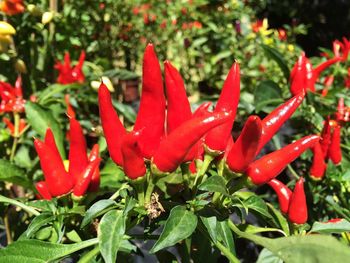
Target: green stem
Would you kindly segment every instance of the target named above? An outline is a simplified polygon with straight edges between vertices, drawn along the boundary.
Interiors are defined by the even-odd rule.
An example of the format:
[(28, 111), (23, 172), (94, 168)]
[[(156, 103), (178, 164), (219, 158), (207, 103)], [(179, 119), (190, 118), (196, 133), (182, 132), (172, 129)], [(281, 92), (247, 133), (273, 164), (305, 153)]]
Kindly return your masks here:
[(87, 263), (91, 262), (94, 257), (99, 254), (100, 251), (99, 246), (96, 246), (96, 247), (88, 252), (82, 257), (81, 258), (78, 262), (79, 263)]
[(128, 183), (124, 183), (109, 199), (111, 200), (115, 200), (120, 194), (120, 191), (128, 188)]
[(11, 244), (13, 242), (10, 226), (8, 214), (9, 213), (8, 209), (5, 210), (7, 210), (4, 217), (3, 221), (4, 221), (5, 228), (7, 241), (7, 245)]
[(185, 192), (188, 196), (190, 194), (189, 190), (190, 186), (190, 181), (191, 173), (189, 168), (190, 164), (188, 163), (186, 163), (181, 165), (181, 169), (183, 177), (183, 181), (185, 186)]
[(233, 254), (232, 254), (230, 250), (221, 243), (219, 241), (215, 243), (215, 245), (222, 253), (223, 254), (224, 254), (231, 263), (240, 263), (239, 259)]
[(15, 154), (18, 143), (19, 128), (20, 118), (20, 117), (18, 113), (14, 113), (14, 138), (11, 151), (10, 158), (11, 163), (14, 159)]
[(145, 196), (144, 204), (149, 204), (151, 200), (151, 196), (153, 192), (155, 186), (155, 182), (156, 183), (153, 175), (151, 174), (149, 179), (147, 183), (147, 188)]
[(197, 184), (199, 184), (200, 183), (199, 178), (202, 178), (204, 174), (205, 174), (209, 167), (211, 163), (214, 158), (212, 155), (206, 154), (205, 153), (204, 159), (202, 165), (199, 170), (196, 174), (196, 176), (193, 185), (193, 195), (196, 195), (197, 191)]
[(35, 209), (24, 204), (16, 200), (8, 198), (4, 196), (0, 195), (0, 202), (7, 203), (9, 203), (16, 206), (20, 207), (27, 212), (32, 214), (36, 216), (40, 215), (40, 213), (36, 210)]
[(141, 183), (135, 183), (134, 186), (135, 189), (137, 194), (137, 198), (139, 202), (140, 205), (143, 206), (144, 206), (145, 202), (145, 197), (144, 186), (143, 182)]

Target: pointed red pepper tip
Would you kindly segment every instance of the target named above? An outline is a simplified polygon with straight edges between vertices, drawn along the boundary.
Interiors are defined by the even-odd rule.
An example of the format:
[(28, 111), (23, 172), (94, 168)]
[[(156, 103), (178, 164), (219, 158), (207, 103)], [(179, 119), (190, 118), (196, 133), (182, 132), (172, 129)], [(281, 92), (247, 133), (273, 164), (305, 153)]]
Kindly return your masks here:
[(307, 207), (306, 198), (304, 190), (304, 179), (302, 176), (297, 182), (291, 197), (290, 202), (288, 213), (289, 220), (293, 223), (298, 224), (305, 224), (308, 218), (308, 212)]

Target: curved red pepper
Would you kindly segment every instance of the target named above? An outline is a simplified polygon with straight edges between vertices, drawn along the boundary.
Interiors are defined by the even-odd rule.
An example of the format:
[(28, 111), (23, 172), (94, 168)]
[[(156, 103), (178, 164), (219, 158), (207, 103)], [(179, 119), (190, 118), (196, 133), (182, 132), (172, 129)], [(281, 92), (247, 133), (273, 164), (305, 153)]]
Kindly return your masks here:
[(323, 152), (321, 146), (321, 145), (318, 141), (312, 149), (313, 153), (313, 158), (312, 165), (310, 169), (310, 176), (315, 179), (318, 180), (322, 179), (325, 173), (327, 166), (327, 165), (325, 162)]
[(69, 135), (70, 139), (69, 160), (69, 173), (72, 177), (76, 181), (80, 175), (84, 170), (88, 163), (87, 150), (86, 142), (81, 125), (75, 118), (70, 118), (70, 124)]
[(91, 181), (91, 179), (96, 170), (97, 170), (101, 160), (100, 158), (96, 158), (96, 159), (88, 164), (85, 168), (78, 176), (76, 182), (75, 186), (74, 184), (73, 193), (74, 195), (79, 197), (85, 194), (88, 188)]
[(14, 135), (15, 133), (15, 129), (14, 125), (11, 121), (11, 120), (6, 117), (2, 117), (4, 118), (2, 119), (4, 123), (5, 123), (7, 127), (10, 132), (11, 135)]
[(301, 91), (301, 93), (293, 97), (275, 109), (268, 115), (262, 120), (262, 133), (259, 146), (257, 150), (258, 154), (260, 151), (265, 145), (277, 132), (280, 128), (291, 116), (296, 110), (304, 99), (305, 93)]
[(308, 218), (308, 213), (306, 199), (304, 189), (304, 178), (300, 178), (297, 182), (293, 191), (290, 201), (288, 213), (289, 220), (293, 223), (298, 224), (305, 224)]
[[(203, 160), (204, 152), (204, 135), (190, 150), (183, 161), (184, 162), (191, 162), (196, 159), (198, 159)], [(192, 115), (192, 118), (204, 116), (208, 116), (210, 113), (207, 109), (213, 104), (210, 102), (204, 102), (196, 109)], [(192, 164), (192, 171), (194, 171), (193, 165), (195, 165), (196, 164)]]
[(150, 160), (151, 158), (158, 147), (161, 139), (164, 135), (165, 114), (166, 104), (163, 87), (162, 75), (159, 63), (152, 44), (148, 44), (144, 53), (143, 66), (143, 70), (142, 89), (139, 112), (138, 112), (134, 127), (134, 131), (143, 130), (138, 142), (143, 156), (143, 157)]
[(339, 98), (337, 107), (336, 118), (337, 121), (343, 121), (344, 119), (346, 109), (345, 108), (344, 102), (344, 98)]
[(281, 173), (290, 162), (294, 161), (298, 157), (306, 150), (314, 146), (319, 140), (319, 136), (315, 135), (310, 135), (302, 138), (293, 143), (286, 146), (278, 150), (268, 154), (250, 164), (247, 168), (246, 173), (250, 179), (255, 185), (259, 185), (264, 184), (271, 180)]
[(241, 133), (236, 142), (235, 141), (227, 156), (226, 162), (228, 166), (231, 171), (240, 173), (245, 171), (250, 163), (253, 161), (256, 155), (257, 151), (259, 145), (262, 132), (262, 126), (260, 118), (257, 116), (250, 116), (246, 122)]
[(277, 195), (280, 208), (281, 212), (285, 214), (287, 214), (289, 206), (290, 199), (292, 194), (292, 192), (288, 187), (278, 180), (277, 179), (273, 179), (267, 183), (268, 185), (272, 187)]
[(328, 155), (332, 162), (336, 165), (340, 164), (340, 163), (342, 159), (341, 145), (340, 147), (341, 141), (341, 127), (340, 125), (336, 125), (334, 128), (331, 139), (331, 143), (330, 143), (328, 151)]
[[(98, 191), (100, 184), (100, 173), (99, 169), (96, 169), (91, 178), (91, 180), (88, 191), (93, 192), (94, 192)], [(97, 144), (95, 144), (92, 149), (90, 153), (88, 158), (90, 163), (91, 162), (92, 162), (98, 158), (99, 158), (99, 145)]]
[(48, 200), (51, 200), (52, 198), (51, 194), (50, 193), (47, 185), (45, 181), (40, 181), (36, 183), (35, 186), (41, 198)]
[(205, 144), (209, 154), (213, 154), (217, 155), (222, 153), (225, 149), (229, 138), (231, 135), (231, 131), (236, 114), (237, 109), (239, 101), (240, 93), (240, 71), (238, 63), (234, 63), (229, 72), (224, 83), (220, 96), (214, 110), (214, 112), (228, 111), (232, 112), (231, 119), (223, 124), (209, 131), (205, 138)]
[(73, 182), (69, 175), (65, 170), (61, 157), (56, 154), (52, 149), (43, 142), (37, 139), (34, 140), (34, 145), (39, 157), (41, 166), (47, 185), (52, 196), (58, 196), (66, 194), (70, 192), (73, 186)]
[(130, 179), (134, 180), (145, 175), (146, 173), (146, 168), (143, 156), (142, 155), (138, 143), (142, 131), (133, 131), (124, 136), (122, 145), (123, 165), (124, 172)]
[(102, 127), (103, 129), (107, 144), (110, 155), (113, 161), (120, 166), (122, 166), (122, 160), (121, 145), (123, 137), (126, 133), (125, 129), (123, 125), (120, 121), (116, 111), (114, 110), (110, 93), (106, 85), (102, 83), (99, 88), (98, 93), (99, 109)]
[(187, 97), (186, 92), (185, 86), (182, 78), (179, 72), (173, 67), (169, 61), (164, 61), (165, 78), (165, 82), (167, 102), (167, 134), (171, 133), (175, 129), (184, 122), (192, 117), (191, 107)]
[(176, 129), (167, 137), (162, 140), (152, 160), (152, 167), (156, 173), (166, 173), (175, 171), (182, 162), (193, 145), (205, 134), (210, 130), (228, 121), (232, 118), (232, 113), (222, 112), (215, 113), (212, 113), (208, 116), (199, 117), (193, 118), (185, 122)]

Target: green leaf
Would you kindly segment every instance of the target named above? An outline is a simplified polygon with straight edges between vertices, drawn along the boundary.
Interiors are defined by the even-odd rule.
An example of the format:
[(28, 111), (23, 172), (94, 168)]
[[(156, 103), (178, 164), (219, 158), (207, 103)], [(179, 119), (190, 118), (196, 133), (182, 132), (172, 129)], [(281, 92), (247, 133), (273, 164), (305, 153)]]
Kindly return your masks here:
[(217, 241), (217, 218), (215, 216), (209, 217), (203, 217), (201, 216), (200, 218), (212, 240), (215, 244)]
[(40, 230), (40, 228), (53, 221), (56, 218), (50, 213), (42, 213), (33, 219), (25, 232), (23, 232), (23, 233), (19, 239), (27, 238), (31, 238), (34, 234), (35, 235), (38, 230)]
[(350, 222), (344, 219), (341, 220), (337, 222), (324, 222), (326, 223), (320, 222), (315, 222), (312, 227), (310, 231), (311, 232), (316, 232), (322, 234), (341, 233), (346, 232), (350, 232)]
[(121, 181), (125, 178), (125, 175), (122, 169), (118, 166), (110, 159), (106, 162), (106, 163), (102, 170), (100, 172), (101, 178), (100, 189), (107, 188), (119, 189), (121, 185)]
[(271, 251), (274, 255), (278, 256), (286, 263), (315, 262), (321, 263), (338, 262), (347, 262), (350, 255), (349, 247), (343, 244), (333, 237), (332, 236), (320, 235), (294, 236), (271, 239), (247, 233), (240, 231), (231, 221), (230, 225), (231, 229), (238, 235), (266, 248)]
[(18, 241), (13, 243), (5, 248), (0, 250), (0, 263), (5, 263), (9, 262), (14, 263), (45, 263), (54, 261), (74, 253), (80, 250), (98, 243), (98, 240), (95, 238), (78, 243), (67, 245), (57, 244), (35, 240), (28, 240)]
[(274, 82), (270, 80), (265, 80), (267, 81), (262, 81), (256, 88), (254, 94), (254, 100), (255, 108), (256, 112), (265, 111), (265, 112), (269, 112), (272, 110), (269, 108), (274, 108), (280, 104), (284, 101), (282, 98), (281, 90), (277, 83)]
[(108, 199), (103, 199), (105, 200), (101, 200), (95, 203), (87, 210), (85, 215), (83, 219), (81, 224), (81, 228), (83, 228), (87, 225), (95, 218), (102, 214), (109, 208), (111, 208), (115, 206), (115, 201)]
[(106, 263), (111, 263), (116, 262), (117, 254), (123, 240), (123, 237), (125, 233), (125, 223), (126, 219), (122, 211), (112, 210), (107, 213), (103, 216), (99, 225), (98, 237), (99, 241), (99, 245), (102, 257)]
[(258, 259), (256, 263), (283, 263), (283, 262), (279, 257), (275, 255), (270, 251), (268, 249), (264, 248), (260, 253)]
[(221, 52), (216, 55), (214, 55), (211, 59), (211, 65), (215, 65), (221, 60), (226, 58), (230, 56), (232, 56), (232, 52), (228, 50), (226, 50)]
[(248, 233), (254, 234), (266, 232), (278, 232), (282, 234), (284, 236), (286, 236), (286, 232), (285, 234), (282, 230), (276, 228), (260, 227), (259, 227), (252, 225), (246, 224), (248, 225), (243, 225), (240, 229), (245, 232)]
[(267, 56), (268, 56), (276, 62), (282, 71), (287, 81), (289, 80), (289, 69), (287, 64), (282, 54), (277, 50), (276, 49), (266, 45), (262, 45), (262, 47)]
[(235, 255), (235, 248), (233, 236), (232, 232), (228, 225), (228, 221), (227, 220), (225, 221), (218, 222), (217, 229), (218, 231), (219, 241), (223, 241), (225, 246), (228, 247), (231, 252)]
[(290, 235), (290, 233), (289, 224), (287, 220), (281, 213), (281, 212), (274, 207), (269, 203), (267, 203), (268, 208), (271, 215), (277, 225), (275, 226), (281, 228), (284, 233), (288, 236)]
[(25, 146), (21, 146), (17, 151), (15, 156), (14, 161), (16, 164), (17, 165), (24, 168), (30, 168), (33, 166), (33, 162), (30, 158), (29, 153), (29, 148)]
[(163, 230), (159, 238), (150, 251), (152, 254), (166, 247), (172, 246), (182, 240), (187, 238), (193, 233), (196, 228), (198, 220), (195, 214), (191, 211), (186, 210), (186, 208), (182, 206), (177, 206), (172, 209), (168, 218), (166, 222)]
[(25, 172), (25, 171), (9, 161), (8, 160), (0, 159), (0, 181), (4, 181), (13, 183), (19, 185), (20, 185), (26, 188), (33, 189), (33, 183), (26, 177)]
[(47, 128), (50, 127), (54, 135), (57, 146), (63, 159), (65, 159), (65, 156), (63, 142), (64, 137), (59, 124), (50, 111), (46, 109), (38, 104), (28, 101), (25, 105), (26, 115), (28, 122), (37, 133), (42, 137), (44, 137), (46, 132)]
[(38, 96), (40, 103), (44, 103), (45, 102), (53, 96), (57, 94), (63, 93), (68, 89), (75, 89), (82, 88), (82, 85), (76, 83), (72, 84), (65, 85), (59, 84), (56, 83), (47, 87), (41, 92), (40, 92)]
[(122, 114), (129, 122), (134, 123), (136, 119), (136, 114), (132, 107), (128, 105), (118, 102), (114, 101), (113, 104), (121, 115)]
[(228, 194), (225, 181), (223, 177), (221, 176), (215, 175), (217, 176), (212, 176), (210, 177), (205, 181), (199, 185), (198, 189), (200, 190), (212, 192), (218, 192), (224, 194)]
[(244, 202), (245, 206), (249, 209), (247, 210), (252, 210), (268, 218), (271, 218), (271, 216), (268, 211), (268, 209), (264, 201), (258, 196), (254, 195), (245, 200)]

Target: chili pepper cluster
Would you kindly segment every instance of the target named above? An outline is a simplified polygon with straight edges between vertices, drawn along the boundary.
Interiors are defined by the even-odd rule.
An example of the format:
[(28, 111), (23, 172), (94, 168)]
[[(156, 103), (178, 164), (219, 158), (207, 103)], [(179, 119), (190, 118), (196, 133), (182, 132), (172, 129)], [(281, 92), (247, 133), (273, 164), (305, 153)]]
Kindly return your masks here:
[(23, 99), (22, 84), (22, 79), (20, 75), (19, 75), (16, 81), (14, 86), (6, 82), (0, 82), (0, 94), (1, 98), (0, 107), (0, 113), (9, 112), (24, 112), (24, 108), (25, 100)]
[(78, 83), (82, 83), (85, 81), (85, 77), (83, 72), (82, 69), (84, 63), (85, 57), (85, 53), (86, 52), (82, 51), (79, 58), (78, 62), (75, 66), (71, 66), (70, 53), (66, 52), (64, 57), (64, 61), (62, 64), (60, 61), (56, 62), (55, 67), (59, 72), (59, 74), (57, 78), (57, 83), (64, 84)]
[[(102, 83), (99, 89), (99, 105), (101, 121), (110, 154), (115, 163), (122, 167), (126, 175), (133, 180), (144, 177), (148, 170), (155, 176), (172, 173), (184, 163), (191, 163), (191, 171), (199, 173), (206, 170), (210, 162), (220, 162), (224, 164), (222, 173), (233, 173), (238, 176), (245, 175), (251, 184), (258, 185), (269, 183), (282, 172), (285, 167), (299, 156), (306, 150), (315, 146), (319, 140), (319, 136), (315, 135), (306, 136), (285, 147), (268, 154), (257, 160), (256, 157), (264, 146), (295, 111), (303, 100), (305, 93), (302, 91), (278, 107), (262, 120), (257, 116), (250, 116), (246, 122), (241, 133), (235, 142), (232, 137), (231, 132), (237, 109), (240, 91), (240, 71), (238, 63), (234, 63), (229, 72), (224, 83), (219, 99), (213, 111), (209, 112), (210, 103), (203, 103), (193, 114), (186, 94), (185, 85), (178, 71), (173, 67), (169, 61), (164, 61), (165, 95), (163, 89), (162, 73), (153, 47), (150, 43), (146, 48), (143, 63), (143, 69), (142, 90), (140, 108), (132, 131), (126, 131), (113, 107), (111, 96), (106, 86)], [(295, 198), (291, 193), (287, 199), (298, 200), (306, 207), (306, 200), (301, 197), (303, 190), (303, 181), (299, 181), (295, 189)], [(307, 220), (295, 219), (296, 208), (293, 208), (296, 201), (291, 201), (289, 212), (292, 222), (299, 223)], [(196, 167), (194, 160), (204, 160), (203, 164)]]
[(50, 128), (47, 129), (44, 141), (37, 139), (34, 140), (34, 145), (40, 160), (40, 164), (44, 175), (45, 180), (36, 183), (36, 188), (42, 198), (50, 200), (53, 197), (65, 195), (72, 192), (74, 197), (81, 197), (88, 191), (98, 191), (100, 182), (99, 164), (101, 160), (99, 157), (99, 148), (97, 144), (95, 144), (89, 154), (87, 156), (87, 147), (82, 128), (78, 121), (74, 117), (70, 117), (70, 122), (69, 137), (70, 141), (69, 158), (69, 164), (66, 168), (57, 147), (53, 133)]

